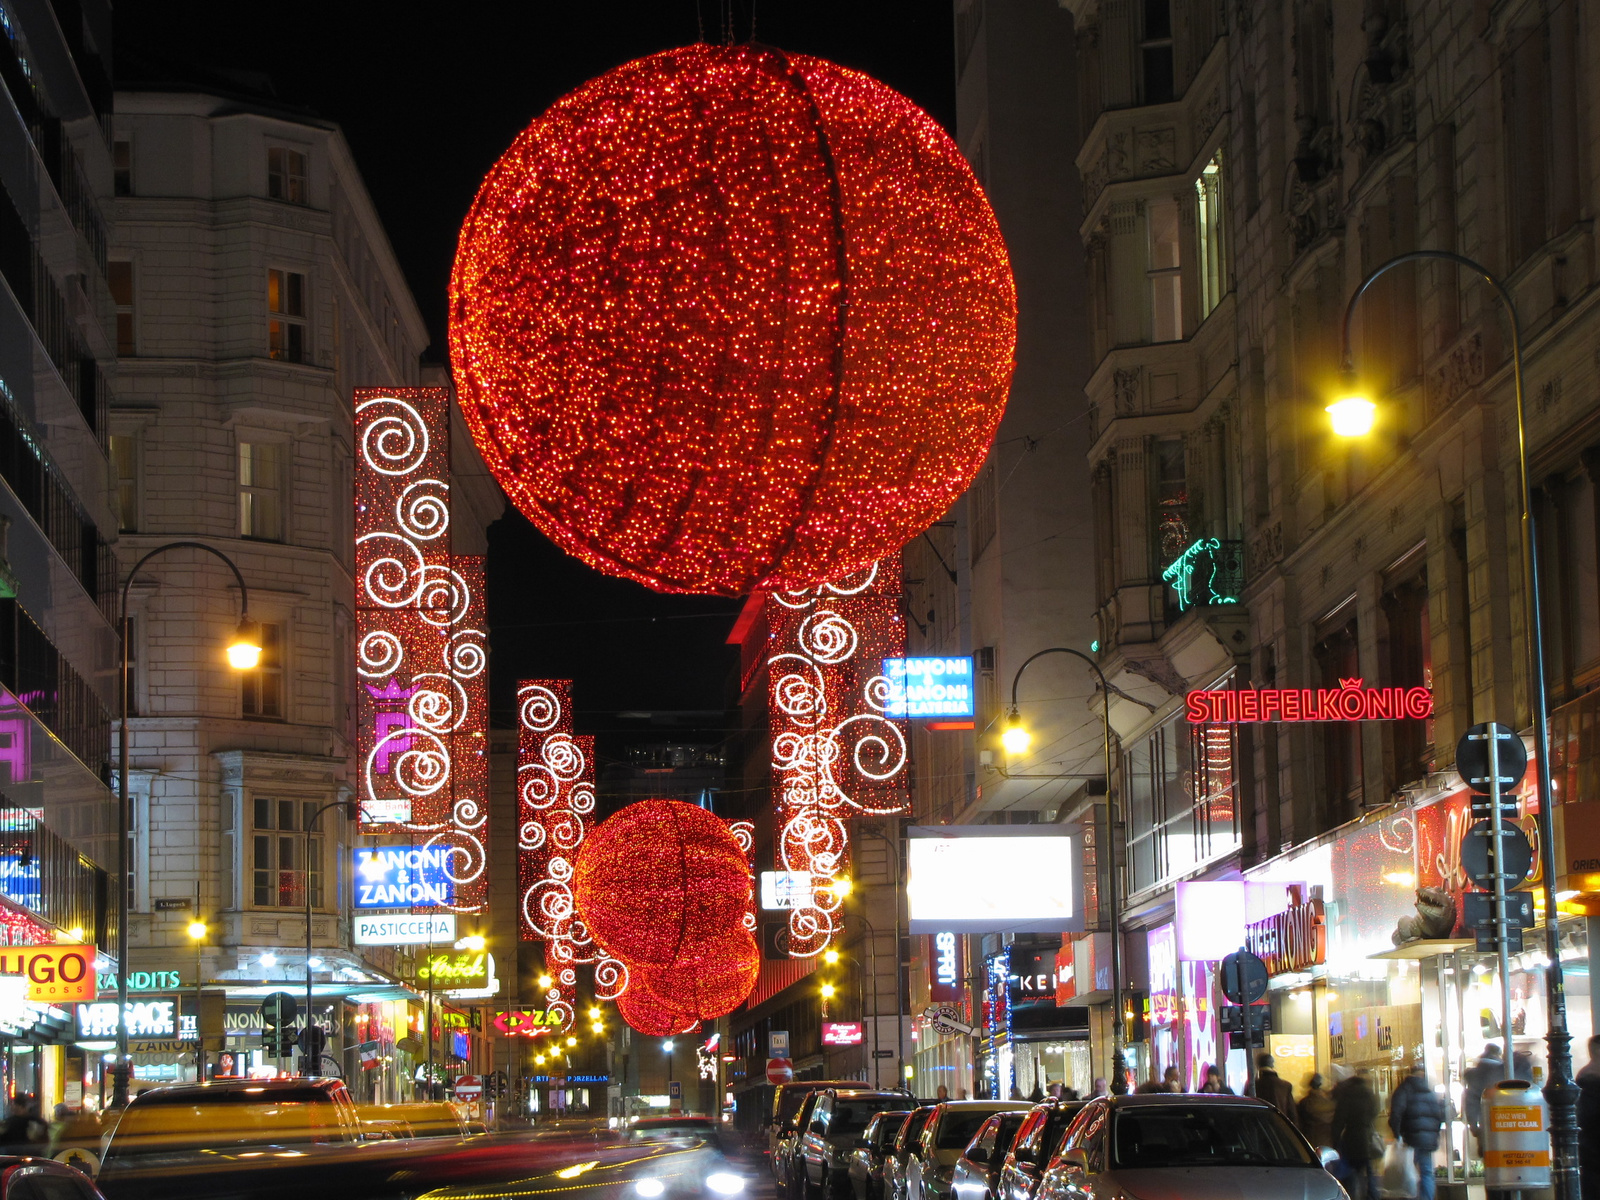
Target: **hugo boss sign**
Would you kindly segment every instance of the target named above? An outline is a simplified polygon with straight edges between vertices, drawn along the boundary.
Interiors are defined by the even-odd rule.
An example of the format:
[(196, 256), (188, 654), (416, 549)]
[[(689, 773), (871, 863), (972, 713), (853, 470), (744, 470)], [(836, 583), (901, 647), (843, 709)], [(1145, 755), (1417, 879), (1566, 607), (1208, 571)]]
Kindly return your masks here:
[(21, 976), (27, 980), (26, 998), (35, 1002), (56, 1004), (92, 1001), (98, 999), (97, 978), (94, 966), (98, 951), (92, 945), (57, 945), (0, 947), (0, 975)]

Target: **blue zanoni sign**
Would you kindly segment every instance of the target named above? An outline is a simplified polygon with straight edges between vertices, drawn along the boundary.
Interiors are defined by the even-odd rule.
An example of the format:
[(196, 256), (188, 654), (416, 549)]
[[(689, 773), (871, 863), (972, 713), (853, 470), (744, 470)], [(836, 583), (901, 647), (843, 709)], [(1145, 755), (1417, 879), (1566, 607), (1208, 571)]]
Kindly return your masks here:
[(447, 871), (450, 849), (445, 847), (428, 847), (386, 846), (373, 848), (357, 848), (353, 852), (354, 907), (358, 909), (417, 907), (451, 904), (454, 899), (454, 884)]
[(974, 666), (972, 657), (911, 657), (883, 659), (883, 672), (889, 683), (889, 696), (884, 715), (892, 718), (975, 717)]
[(39, 911), (42, 903), (41, 876), (38, 859), (30, 857), (26, 862), (21, 854), (2, 854), (0, 858), (0, 893), (33, 911)]

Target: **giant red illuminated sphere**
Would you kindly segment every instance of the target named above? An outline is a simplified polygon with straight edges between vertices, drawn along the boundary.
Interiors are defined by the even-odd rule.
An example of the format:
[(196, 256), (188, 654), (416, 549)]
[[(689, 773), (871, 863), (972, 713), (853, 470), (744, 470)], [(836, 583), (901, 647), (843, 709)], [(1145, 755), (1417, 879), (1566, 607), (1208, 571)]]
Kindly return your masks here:
[(684, 1007), (661, 999), (644, 988), (630, 986), (615, 1002), (619, 1013), (628, 1024), (637, 1031), (648, 1036), (668, 1036), (693, 1032), (699, 1024), (698, 1019)]
[(577, 912), (598, 943), (612, 956), (628, 964), (631, 974), (638, 966), (670, 967), (743, 929), (743, 920), (750, 903), (751, 885), (743, 851), (725, 823), (704, 809), (678, 800), (646, 800), (624, 807), (593, 830), (585, 840), (574, 866), (572, 885)]
[(488, 174), (461, 232), (451, 285), (450, 344), (461, 407), (484, 460), (516, 505), (561, 547), (598, 569), (666, 591), (728, 594), (819, 585), (896, 552), (946, 511), (982, 465), (1006, 401), (1015, 344), (1015, 290), (999, 228), (975, 177), (950, 137), (911, 101), (868, 76), (819, 59), (764, 47), (695, 45), (628, 63), (580, 87), (536, 119)]
[(732, 1011), (749, 996), (757, 981), (761, 961), (760, 950), (752, 934), (741, 927), (727, 936), (707, 943), (683, 955), (670, 967), (639, 966), (630, 973), (630, 989), (639, 988), (705, 1021)]

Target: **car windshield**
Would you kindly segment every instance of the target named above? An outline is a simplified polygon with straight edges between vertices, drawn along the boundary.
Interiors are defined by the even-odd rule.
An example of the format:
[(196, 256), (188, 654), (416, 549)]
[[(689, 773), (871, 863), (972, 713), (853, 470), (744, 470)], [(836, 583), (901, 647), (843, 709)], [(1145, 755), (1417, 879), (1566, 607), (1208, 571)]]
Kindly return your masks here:
[(994, 1144), (997, 1155), (1003, 1155), (1009, 1151), (1017, 1131), (1028, 1114), (1020, 1112), (1003, 1114), (999, 1123)]
[(880, 1112), (891, 1109), (905, 1101), (899, 1097), (886, 1097), (875, 1099), (837, 1099), (829, 1119), (828, 1132), (829, 1137), (857, 1133), (865, 1129), (873, 1116)]
[(701, 1120), (649, 1122), (636, 1124), (630, 1132), (630, 1141), (658, 1141), (711, 1140), (714, 1134), (714, 1128), (710, 1121)]
[(1241, 1105), (1135, 1106), (1115, 1112), (1113, 1123), (1113, 1166), (1124, 1169), (1208, 1166), (1257, 1166), (1296, 1167), (1317, 1165), (1307, 1148), (1276, 1110)]
[(934, 1110), (930, 1107), (917, 1109), (911, 1113), (899, 1135), (899, 1139), (896, 1143), (897, 1152), (903, 1150), (908, 1152), (912, 1150), (922, 1130)]
[(936, 1148), (941, 1150), (964, 1149), (984, 1123), (995, 1114), (992, 1110), (971, 1110), (953, 1109), (946, 1112), (938, 1127)]
[(325, 1094), (312, 1089), (263, 1092), (221, 1091), (200, 1095), (186, 1089), (167, 1094), (153, 1092), (137, 1100), (121, 1116), (108, 1151), (108, 1158), (185, 1153), (204, 1149), (222, 1152), (255, 1146), (312, 1143), (341, 1140), (337, 1113)]
[(778, 1123), (782, 1126), (793, 1128), (799, 1113), (806, 1101), (816, 1094), (814, 1090), (786, 1090), (781, 1097), (779, 1103)]
[(886, 1146), (892, 1144), (909, 1114), (908, 1112), (887, 1112), (881, 1115), (876, 1130), (876, 1141), (879, 1146)]

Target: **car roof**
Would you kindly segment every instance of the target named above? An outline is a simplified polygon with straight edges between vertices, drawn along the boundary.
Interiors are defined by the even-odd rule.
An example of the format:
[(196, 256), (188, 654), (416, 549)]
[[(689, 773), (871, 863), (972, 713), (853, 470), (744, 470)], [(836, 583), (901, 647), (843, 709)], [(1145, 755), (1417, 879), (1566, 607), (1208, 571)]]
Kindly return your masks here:
[(1259, 1098), (1207, 1093), (1147, 1093), (1099, 1098), (1110, 1103), (1113, 1108), (1182, 1105), (1186, 1107), (1219, 1105), (1224, 1106), (1244, 1106), (1277, 1110), (1273, 1105)]
[(948, 1110), (961, 1111), (980, 1111), (997, 1112), (1030, 1110), (1033, 1106), (1025, 1101), (971, 1100), (941, 1102), (941, 1106)]
[(652, 1117), (640, 1118), (634, 1123), (633, 1128), (691, 1124), (708, 1125), (712, 1123), (710, 1117), (700, 1116), (685, 1116), (669, 1117)]
[(277, 1093), (311, 1090), (333, 1092), (345, 1088), (344, 1081), (333, 1077), (298, 1078), (262, 1080), (239, 1079), (158, 1086), (141, 1092), (130, 1098), (129, 1104), (146, 1103), (180, 1103), (187, 1100), (202, 1101), (208, 1096), (230, 1095), (234, 1094)]
[(833, 1089), (835, 1095), (841, 1098), (855, 1099), (868, 1098), (882, 1098), (898, 1100), (908, 1100), (905, 1094), (900, 1092), (870, 1089), (852, 1089), (839, 1088)]

